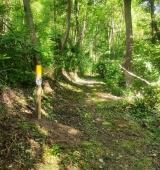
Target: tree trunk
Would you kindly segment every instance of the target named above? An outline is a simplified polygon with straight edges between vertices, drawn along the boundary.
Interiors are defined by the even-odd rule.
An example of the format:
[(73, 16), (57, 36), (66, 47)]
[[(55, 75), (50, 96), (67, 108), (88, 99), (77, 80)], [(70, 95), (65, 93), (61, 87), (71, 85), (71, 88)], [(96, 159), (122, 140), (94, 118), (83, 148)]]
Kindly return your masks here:
[(79, 11), (78, 2), (79, 1), (75, 0), (75, 4), (76, 18), (76, 23), (75, 36), (75, 42), (76, 44), (79, 36)]
[(155, 43), (154, 32), (154, 0), (150, 0), (150, 4), (151, 16), (151, 29), (152, 41), (153, 45)]
[[(131, 71), (132, 69), (132, 60), (133, 44), (132, 29), (132, 25), (131, 8), (131, 0), (124, 0), (124, 5), (125, 15), (126, 31), (126, 53), (124, 58), (124, 62), (123, 65), (126, 70)], [(131, 85), (132, 83), (132, 76), (131, 76), (125, 71), (124, 70), (125, 75), (126, 85), (127, 87)]]
[(70, 23), (71, 11), (71, 0), (68, 0), (67, 14), (66, 23), (66, 32), (63, 38), (61, 45), (61, 54), (62, 54), (65, 47), (65, 45), (69, 36), (70, 27)]
[[(1, 28), (0, 32), (7, 32), (9, 29), (9, 22), (7, 21), (3, 18), (2, 17), (1, 24), (2, 24), (0, 30)], [(2, 0), (2, 4), (4, 4), (7, 9), (9, 9), (10, 5), (10, 1), (8, 0), (3, 0), (5, 1)], [(8, 18), (9, 20), (10, 16), (10, 10), (7, 10), (7, 12), (5, 14), (5, 18)]]
[(87, 9), (87, 3), (84, 10), (84, 15), (82, 25), (82, 29), (80, 35), (79, 33), (78, 44), (80, 44), (82, 46), (84, 42), (84, 39), (86, 27), (86, 23)]
[[(61, 42), (60, 47), (59, 55), (62, 55), (66, 44), (69, 36), (70, 29), (70, 25), (71, 11), (72, 5), (71, 0), (68, 0), (66, 14), (66, 29), (65, 34)], [(54, 72), (55, 77), (63, 77), (62, 71), (62, 67), (59, 63), (60, 61), (58, 57), (57, 58), (56, 56), (55, 61), (56, 68)]]
[(159, 29), (157, 25), (157, 22), (155, 21), (154, 12), (154, 0), (150, 0), (149, 3), (150, 1), (150, 6), (151, 20), (151, 30), (152, 40), (152, 44), (156, 43), (155, 42), (155, 33), (156, 31), (157, 38), (160, 42), (160, 33)]
[(155, 19), (153, 23), (154, 27), (157, 37), (157, 38), (160, 42), (160, 31), (157, 25), (157, 21), (156, 23)]
[(57, 15), (56, 4), (56, 0), (54, 0), (54, 32), (55, 32), (54, 36), (54, 40), (56, 40), (56, 36), (57, 26)]
[[(30, 35), (30, 41), (32, 45), (37, 45), (36, 31), (35, 30), (33, 17), (30, 5), (30, 0), (23, 0), (24, 8), (24, 9), (26, 16), (27, 25), (29, 29)], [(36, 54), (34, 57), (34, 66), (36, 66), (38, 62), (39, 62), (38, 57)]]
[[(36, 31), (35, 30), (34, 24), (33, 17), (30, 5), (30, 0), (23, 0), (25, 15), (26, 13), (26, 19), (27, 23), (30, 33), (30, 40), (32, 45), (37, 45)], [(41, 84), (37, 84), (36, 89), (36, 110), (37, 118), (40, 119), (41, 119), (41, 95), (42, 91)], [(36, 74), (36, 82), (39, 76), (40, 79), (41, 77), (41, 72), (42, 72), (40, 68), (38, 71), (37, 66), (40, 65), (40, 62), (38, 58), (37, 53), (34, 57), (34, 62)], [(41, 67), (42, 66), (38, 67), (41, 68)]]

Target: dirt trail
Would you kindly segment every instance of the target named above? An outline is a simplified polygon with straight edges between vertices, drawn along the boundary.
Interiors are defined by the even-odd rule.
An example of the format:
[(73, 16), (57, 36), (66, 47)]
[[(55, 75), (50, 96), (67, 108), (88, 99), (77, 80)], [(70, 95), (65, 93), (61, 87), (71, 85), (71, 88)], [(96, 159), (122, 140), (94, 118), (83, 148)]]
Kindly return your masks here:
[[(77, 79), (79, 80), (76, 82), (68, 82), (64, 81), (56, 83), (51, 80), (46, 80), (47, 87), (49, 92), (42, 100), (42, 111), (43, 115), (41, 120), (36, 119), (33, 111), (34, 111), (33, 99), (30, 93), (27, 96), (27, 101), (26, 98), (26, 92), (22, 91), (6, 90), (1, 93), (2, 97), (1, 106), (5, 107), (4, 113), (6, 112), (13, 115), (6, 118), (2, 116), (0, 122), (1, 139), (0, 146), (1, 151), (0, 158), (0, 166), (2, 170), (12, 169), (23, 170), (35, 169), (36, 170), (110, 170), (137, 170), (141, 169), (150, 170), (160, 170), (160, 145), (154, 139), (154, 135), (150, 132), (142, 127), (126, 113), (126, 108), (128, 106), (122, 97), (115, 96), (107, 92), (107, 88), (104, 83), (92, 79), (86, 80)], [(26, 161), (26, 157), (30, 160), (31, 161)], [(16, 160), (21, 158), (21, 161)]]
[[(53, 107), (59, 115), (56, 120), (61, 123), (74, 129), (74, 131), (77, 131), (78, 136), (73, 136), (79, 140), (77, 140), (70, 138), (73, 141), (71, 142), (68, 137), (68, 143), (72, 144), (72, 147), (77, 149), (85, 158), (89, 162), (86, 166), (89, 169), (111, 169), (116, 170), (122, 169), (126, 170), (131, 169), (160, 169), (160, 151), (159, 144), (155, 142), (152, 136), (135, 121), (129, 116), (123, 113), (125, 109), (123, 107), (123, 98), (115, 96), (111, 94), (106, 92), (106, 87), (104, 83), (93, 80), (86, 81), (78, 79), (78, 83), (84, 87), (78, 86), (75, 86), (78, 92), (79, 88), (83, 91), (80, 93), (73, 93), (73, 95), (71, 91), (65, 91), (63, 88), (63, 93), (58, 96), (53, 101)], [(93, 147), (93, 153), (91, 154), (89, 149), (87, 157), (83, 151), (83, 143), (87, 142)], [(80, 163), (79, 167), (77, 164), (77, 169), (85, 169)], [(76, 166), (71, 165), (68, 169), (72, 169)], [(156, 154), (156, 157), (152, 156)]]

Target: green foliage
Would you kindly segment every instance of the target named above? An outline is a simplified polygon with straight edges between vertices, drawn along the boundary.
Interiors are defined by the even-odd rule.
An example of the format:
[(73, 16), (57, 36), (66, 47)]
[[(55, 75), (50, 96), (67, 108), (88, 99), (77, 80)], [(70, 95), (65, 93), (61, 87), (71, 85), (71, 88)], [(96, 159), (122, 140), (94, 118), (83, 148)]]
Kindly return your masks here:
[[(48, 0), (31, 1), (31, 4), (37, 37), (38, 45), (34, 46), (30, 44), (29, 33), (26, 26), (24, 9), (21, 2), (15, 2), (14, 0), (10, 2), (10, 7), (7, 5), (0, 5), (0, 19), (5, 23), (1, 23), (4, 28), (0, 35), (0, 65), (3, 70), (14, 69), (14, 72), (8, 71), (3, 72), (0, 76), (1, 83), (9, 80), (13, 83), (15, 77), (15, 82), (30, 82), (25, 72), (29, 73), (31, 69), (34, 70), (34, 58), (35, 54), (38, 54), (44, 69), (44, 71), (47, 67), (60, 68), (65, 68), (66, 71), (78, 71), (83, 75), (91, 72), (100, 74), (109, 87), (112, 87), (112, 92), (118, 95), (122, 94), (121, 88), (125, 86), (124, 76), (118, 65), (124, 55), (126, 46), (124, 38), (125, 32), (124, 26), (123, 3), (118, 1), (103, 1), (89, 2), (83, 1), (76, 3), (73, 2), (72, 7), (71, 21), (69, 38), (62, 54), (60, 54), (60, 49), (61, 43), (66, 31), (66, 13), (67, 1), (52, 2)], [(139, 5), (138, 1), (133, 1), (132, 9), (133, 13), (134, 41), (133, 72), (139, 76), (144, 78), (151, 82), (159, 80), (159, 68), (160, 59), (159, 54), (160, 50), (158, 42), (154, 44), (149, 43), (151, 38), (150, 27), (150, 12), (143, 9), (145, 8), (150, 9), (143, 4)], [(143, 85), (137, 79), (134, 83), (135, 88), (139, 89)], [(155, 19), (158, 21), (159, 16), (156, 12)], [(16, 77), (13, 72), (19, 73)], [(5, 9), (10, 8), (10, 12)], [(83, 24), (87, 24), (86, 28)], [(8, 79), (5, 79), (7, 74)], [(159, 28), (159, 21), (157, 25)]]
[[(25, 85), (31, 85), (34, 83), (32, 82), (34, 74), (30, 72), (30, 69), (33, 68), (33, 60), (32, 62), (33, 56), (33, 47), (26, 43), (24, 39), (24, 34), (20, 32), (13, 32), (15, 33), (9, 32), (9, 33), (2, 36), (1, 37), (0, 45), (1, 51), (1, 57), (0, 63), (2, 71), (0, 78), (1, 83), (4, 84), (8, 83), (14, 85), (24, 84)], [(3, 60), (6, 59), (8, 60)]]
[(94, 59), (88, 56), (85, 55), (80, 57), (79, 66), (78, 65), (81, 74), (84, 75), (85, 75), (92, 72), (93, 71), (94, 73), (93, 66), (93, 62), (94, 64), (93, 60)]
[(158, 86), (145, 86), (147, 87), (142, 87), (140, 92), (141, 97), (139, 97), (135, 98), (135, 104), (137, 108), (141, 109), (141, 111), (150, 110), (156, 108), (158, 105), (159, 107), (160, 101), (160, 97), (159, 93), (160, 91), (160, 87)]
[(0, 16), (2, 16), (7, 12), (6, 5), (4, 4), (2, 5), (0, 5)]
[(50, 150), (51, 154), (55, 156), (59, 156), (60, 155), (60, 151), (61, 152), (67, 147), (64, 145), (56, 144), (58, 145), (52, 145), (49, 150)]
[[(65, 70), (69, 72), (69, 71), (73, 71), (77, 70), (80, 62), (80, 50), (78, 45), (74, 45), (71, 43), (67, 43), (65, 48), (62, 54), (60, 55), (61, 54), (56, 54), (57, 52), (55, 51), (55, 61), (58, 67), (60, 68), (64, 68)], [(56, 42), (57, 44), (59, 43), (57, 42)]]
[(142, 41), (143, 42), (135, 43), (135, 52), (133, 61), (134, 69), (135, 74), (136, 74), (141, 77), (151, 82), (156, 82), (159, 78), (159, 62), (160, 58), (159, 57), (159, 52), (160, 50), (158, 45), (154, 45), (148, 44)]
[(158, 128), (160, 122), (159, 115), (159, 114), (160, 98), (159, 91), (160, 93), (160, 87), (158, 86), (143, 86), (140, 91), (140, 95), (135, 97), (134, 100), (134, 106), (133, 106), (129, 109), (129, 113), (143, 126), (147, 127), (148, 128), (156, 133), (158, 132), (157, 130), (157, 126)]
[(99, 60), (99, 61), (96, 65), (96, 69), (97, 73), (98, 73), (103, 77), (105, 82), (109, 87), (110, 88), (112, 89), (111, 92), (116, 95), (122, 95), (122, 89), (125, 85), (125, 82), (122, 70), (119, 67), (119, 60), (114, 60), (107, 59), (103, 60)]
[(160, 103), (160, 87), (158, 86), (146, 86), (148, 87), (144, 87), (142, 93), (142, 94), (144, 98), (145, 104), (152, 108), (152, 109), (159, 105)]
[(9, 32), (4, 35), (0, 37), (1, 41), (0, 42), (1, 53), (0, 58), (0, 64), (3, 71), (2, 72), (0, 76), (0, 80), (2, 84), (6, 84), (7, 83), (15, 85), (19, 85), (19, 84), (27, 86), (31, 86), (35, 83), (35, 79), (34, 70), (33, 73), (34, 67), (34, 56), (38, 54), (41, 60), (41, 62), (44, 68), (53, 65), (54, 60), (51, 52), (49, 47), (44, 47), (39, 45), (35, 46), (30, 44), (25, 38), (25, 36), (26, 36), (24, 32), (15, 31), (13, 32)]
[(114, 83), (115, 84), (123, 85), (124, 81), (123, 83), (122, 74), (123, 73), (119, 67), (119, 61), (117, 60), (107, 60), (105, 64), (105, 75), (104, 77), (107, 83), (112, 84)]
[(30, 56), (38, 54), (40, 60), (43, 67), (43, 68), (47, 68), (48, 67), (53, 66), (54, 62), (54, 59), (53, 54), (50, 48), (51, 47), (47, 47), (42, 44), (43, 45), (32, 46), (30, 53), (32, 55)]

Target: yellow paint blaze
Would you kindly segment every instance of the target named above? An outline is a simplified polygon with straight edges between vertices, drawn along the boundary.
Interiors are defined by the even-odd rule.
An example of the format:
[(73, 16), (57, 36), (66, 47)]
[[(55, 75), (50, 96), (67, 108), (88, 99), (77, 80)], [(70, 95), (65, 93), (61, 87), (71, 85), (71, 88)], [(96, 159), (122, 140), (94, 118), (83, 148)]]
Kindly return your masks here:
[(40, 65), (36, 65), (36, 75), (42, 75), (42, 66)]

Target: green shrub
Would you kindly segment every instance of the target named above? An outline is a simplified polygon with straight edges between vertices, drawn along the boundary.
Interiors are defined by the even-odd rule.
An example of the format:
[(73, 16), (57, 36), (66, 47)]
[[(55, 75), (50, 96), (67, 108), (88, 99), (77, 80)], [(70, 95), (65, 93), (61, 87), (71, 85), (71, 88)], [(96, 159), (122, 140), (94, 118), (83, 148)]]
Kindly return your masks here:
[(158, 116), (159, 116), (159, 112), (158, 110), (160, 102), (160, 97), (159, 93), (160, 91), (160, 87), (156, 86), (146, 86), (142, 88), (141, 89), (141, 96), (137, 97), (135, 97), (134, 104), (134, 105), (130, 110), (130, 112), (132, 115), (139, 123), (144, 124), (150, 127), (152, 131), (153, 130), (156, 131), (156, 129), (158, 126), (160, 120)]

